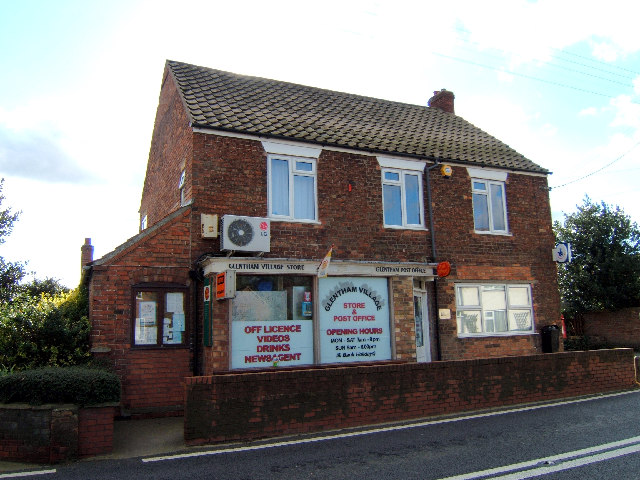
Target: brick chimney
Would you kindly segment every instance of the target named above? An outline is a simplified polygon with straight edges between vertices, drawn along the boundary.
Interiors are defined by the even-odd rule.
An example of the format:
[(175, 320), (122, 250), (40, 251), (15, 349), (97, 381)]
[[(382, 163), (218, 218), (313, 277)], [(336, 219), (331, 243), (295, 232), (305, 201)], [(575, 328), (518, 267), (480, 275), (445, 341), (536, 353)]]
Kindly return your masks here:
[(445, 89), (440, 90), (442, 91), (434, 91), (434, 95), (429, 99), (428, 104), (429, 107), (437, 108), (445, 112), (450, 113), (454, 113), (454, 93)]
[(81, 268), (91, 263), (93, 260), (94, 247), (91, 244), (91, 238), (85, 238), (85, 242), (81, 249)]

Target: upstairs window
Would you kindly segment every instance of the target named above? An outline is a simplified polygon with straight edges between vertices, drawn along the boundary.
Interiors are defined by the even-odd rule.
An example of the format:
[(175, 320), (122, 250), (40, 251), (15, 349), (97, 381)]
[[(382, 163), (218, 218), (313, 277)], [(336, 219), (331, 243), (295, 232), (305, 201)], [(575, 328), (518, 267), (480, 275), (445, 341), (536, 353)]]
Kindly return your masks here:
[(178, 190), (179, 188), (180, 200), (180, 206), (184, 206), (186, 204), (185, 189), (186, 171), (182, 170), (179, 181)]
[(384, 227), (399, 228), (424, 228), (424, 212), (423, 191), (422, 187), (425, 162), (418, 162), (378, 157), (378, 161), (382, 168), (383, 217)]
[(479, 169), (468, 169), (471, 177), (474, 225), (475, 231), (479, 233), (508, 234), (507, 212), (505, 188), (506, 172), (486, 171)]
[(282, 155), (269, 155), (268, 160), (269, 192), (269, 215), (273, 218), (301, 221), (317, 221), (317, 183), (316, 160), (312, 158), (289, 157)]

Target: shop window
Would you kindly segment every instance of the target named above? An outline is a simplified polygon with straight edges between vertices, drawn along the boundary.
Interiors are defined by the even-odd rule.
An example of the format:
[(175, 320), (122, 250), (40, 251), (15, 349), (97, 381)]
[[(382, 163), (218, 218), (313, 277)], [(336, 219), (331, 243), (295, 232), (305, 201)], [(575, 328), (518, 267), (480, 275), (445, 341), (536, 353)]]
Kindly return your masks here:
[(232, 368), (258, 368), (310, 364), (314, 363), (313, 344), (313, 327), (312, 276), (251, 275), (237, 275), (236, 280), (236, 294), (232, 301)]
[(182, 287), (143, 286), (145, 287), (135, 287), (133, 293), (134, 313), (133, 338), (132, 342), (135, 346), (158, 347), (179, 346), (187, 344), (187, 320), (186, 316), (187, 308), (187, 289)]
[(486, 284), (482, 285), (456, 285), (457, 324), (459, 336), (480, 336), (526, 334), (533, 333), (533, 315), (530, 285), (507, 285)]

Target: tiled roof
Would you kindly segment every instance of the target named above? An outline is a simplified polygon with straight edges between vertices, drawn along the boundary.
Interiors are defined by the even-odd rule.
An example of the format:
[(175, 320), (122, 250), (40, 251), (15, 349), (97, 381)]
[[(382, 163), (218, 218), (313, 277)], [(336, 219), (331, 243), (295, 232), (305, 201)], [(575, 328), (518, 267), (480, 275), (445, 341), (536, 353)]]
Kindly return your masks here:
[(241, 75), (173, 61), (167, 61), (190, 117), (192, 126), (315, 143), (322, 145), (348, 148), (381, 154), (407, 156), (542, 173), (548, 172), (507, 145), (458, 116), (432, 107), (408, 104), (338, 92), (256, 77)]

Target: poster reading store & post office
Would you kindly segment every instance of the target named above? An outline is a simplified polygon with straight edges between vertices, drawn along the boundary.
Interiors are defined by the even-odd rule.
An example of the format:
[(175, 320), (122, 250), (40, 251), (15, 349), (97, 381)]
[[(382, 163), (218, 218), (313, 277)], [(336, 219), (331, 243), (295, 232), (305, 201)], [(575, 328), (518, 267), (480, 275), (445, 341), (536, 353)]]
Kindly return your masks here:
[(386, 278), (355, 277), (328, 277), (319, 279), (319, 315), (321, 363), (332, 363), (391, 360), (390, 318), (389, 313), (388, 287)]

